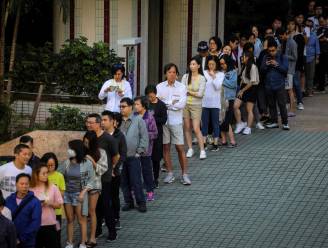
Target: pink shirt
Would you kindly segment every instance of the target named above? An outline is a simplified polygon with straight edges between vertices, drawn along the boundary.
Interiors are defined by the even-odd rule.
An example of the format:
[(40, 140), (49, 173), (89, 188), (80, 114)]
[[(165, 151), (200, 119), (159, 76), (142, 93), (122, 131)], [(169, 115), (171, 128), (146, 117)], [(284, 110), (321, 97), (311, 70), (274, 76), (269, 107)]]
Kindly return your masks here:
[[(61, 194), (56, 185), (50, 184), (48, 190), (44, 192), (44, 188), (36, 187), (31, 189), (34, 193), (37, 198), (41, 201), (45, 200), (53, 204), (63, 204), (63, 199)], [(54, 225), (57, 223), (56, 218), (55, 209), (51, 207), (47, 206), (42, 206), (41, 226)]]

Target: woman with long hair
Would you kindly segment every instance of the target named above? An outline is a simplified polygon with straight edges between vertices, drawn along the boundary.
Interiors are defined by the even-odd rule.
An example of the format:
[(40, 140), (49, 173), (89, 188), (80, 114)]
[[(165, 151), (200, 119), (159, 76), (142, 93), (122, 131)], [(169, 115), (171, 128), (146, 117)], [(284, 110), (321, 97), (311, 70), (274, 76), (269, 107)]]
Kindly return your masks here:
[(55, 209), (60, 209), (63, 203), (63, 199), (58, 187), (48, 181), (48, 174), (49, 170), (47, 164), (41, 162), (39, 165), (34, 168), (32, 174), (32, 178), (30, 186), (36, 197), (40, 200), (42, 205), (41, 226), (37, 233), (36, 242), (36, 248), (56, 248), (60, 247), (57, 237), (57, 223)]
[(97, 203), (101, 190), (101, 176), (106, 172), (108, 168), (107, 155), (105, 151), (99, 147), (97, 135), (94, 131), (87, 131), (83, 138), (83, 142), (85, 146), (86, 150), (86, 158), (92, 162), (93, 168), (95, 175), (94, 180), (92, 183), (92, 189), (88, 193), (89, 206), (90, 228), (90, 238), (87, 242), (87, 247), (93, 247), (97, 245), (96, 240), (96, 234), (97, 222), (96, 209)]
[(222, 42), (220, 38), (216, 36), (214, 36), (209, 39), (209, 55), (220, 56), (222, 46)]
[(254, 34), (254, 56), (258, 59), (261, 52), (263, 49), (263, 45), (261, 39), (259, 37), (259, 30), (257, 26), (256, 25), (252, 25), (254, 26), (251, 26), (251, 33)]
[(188, 147), (188, 151), (186, 155), (188, 159), (193, 156), (194, 152), (192, 148), (192, 127), (197, 138), (200, 150), (200, 159), (206, 159), (206, 153), (204, 147), (204, 143), (202, 134), (200, 129), (200, 125), (202, 112), (202, 99), (204, 95), (206, 80), (203, 74), (201, 63), (198, 57), (194, 57), (189, 61), (189, 66), (188, 73), (183, 76), (181, 82), (186, 86), (187, 90), (187, 102), (183, 112), (184, 124), (184, 131)]

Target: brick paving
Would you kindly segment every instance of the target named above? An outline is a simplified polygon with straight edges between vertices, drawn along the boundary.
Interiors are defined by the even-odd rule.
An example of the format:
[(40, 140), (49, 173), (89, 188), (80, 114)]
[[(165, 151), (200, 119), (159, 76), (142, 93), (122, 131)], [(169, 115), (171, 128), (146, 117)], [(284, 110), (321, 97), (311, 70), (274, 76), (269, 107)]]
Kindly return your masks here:
[[(196, 157), (189, 160), (190, 172), (192, 179), (192, 186), (183, 186), (178, 181), (170, 185), (160, 184), (160, 188), (156, 192), (156, 200), (148, 204), (148, 212), (144, 214), (134, 211), (121, 213), (121, 224), (123, 228), (118, 233), (118, 239), (110, 244), (105, 242), (105, 236), (98, 240), (98, 247), (122, 247), (126, 248), (149, 247), (250, 247), (328, 247), (328, 109), (328, 95), (320, 95), (305, 101), (306, 110), (298, 115), (295, 120), (291, 121), (291, 131), (283, 131), (278, 129), (261, 131), (257, 130), (250, 136), (236, 136), (239, 146), (234, 149), (224, 148), (217, 152), (208, 152), (208, 159), (201, 161)], [(174, 156), (176, 176), (179, 174), (177, 158)]]

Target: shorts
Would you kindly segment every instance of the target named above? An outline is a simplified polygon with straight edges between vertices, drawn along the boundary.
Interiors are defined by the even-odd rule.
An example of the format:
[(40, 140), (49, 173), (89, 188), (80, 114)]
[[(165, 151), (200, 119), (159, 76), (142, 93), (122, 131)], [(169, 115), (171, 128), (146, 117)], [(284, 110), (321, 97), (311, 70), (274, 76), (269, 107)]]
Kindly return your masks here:
[(98, 193), (100, 194), (101, 193), (101, 189), (91, 189), (93, 190), (89, 190), (88, 193), (90, 195), (92, 195)]
[(169, 144), (180, 145), (184, 145), (184, 139), (183, 128), (182, 124), (175, 125), (171, 125), (165, 124), (163, 127), (163, 144)]
[[(257, 99), (257, 85), (253, 85), (253, 86), (243, 93), (242, 97), (238, 99), (240, 99), (243, 102), (249, 102), (256, 103)], [(242, 84), (241, 88), (242, 90), (245, 86), (246, 88), (246, 84)]]
[(73, 206), (77, 206), (82, 203), (78, 201), (78, 199), (80, 192), (66, 192), (65, 190), (64, 195), (64, 204), (69, 204)]
[(194, 105), (186, 104), (186, 105), (183, 111), (183, 117), (185, 118), (195, 120), (193, 119), (200, 120), (201, 120), (202, 108), (202, 106), (200, 105)]
[(293, 89), (293, 74), (287, 74), (287, 76), (285, 84), (285, 88), (286, 90)]

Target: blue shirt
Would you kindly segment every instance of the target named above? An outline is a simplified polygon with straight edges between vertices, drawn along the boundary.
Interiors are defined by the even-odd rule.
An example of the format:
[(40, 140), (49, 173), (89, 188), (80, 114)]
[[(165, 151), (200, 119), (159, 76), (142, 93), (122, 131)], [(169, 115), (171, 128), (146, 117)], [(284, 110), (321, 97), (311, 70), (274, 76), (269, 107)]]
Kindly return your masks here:
[(312, 62), (315, 58), (316, 56), (320, 55), (320, 48), (319, 41), (315, 33), (311, 32), (310, 35), (310, 36), (306, 45), (306, 63), (308, 63)]

